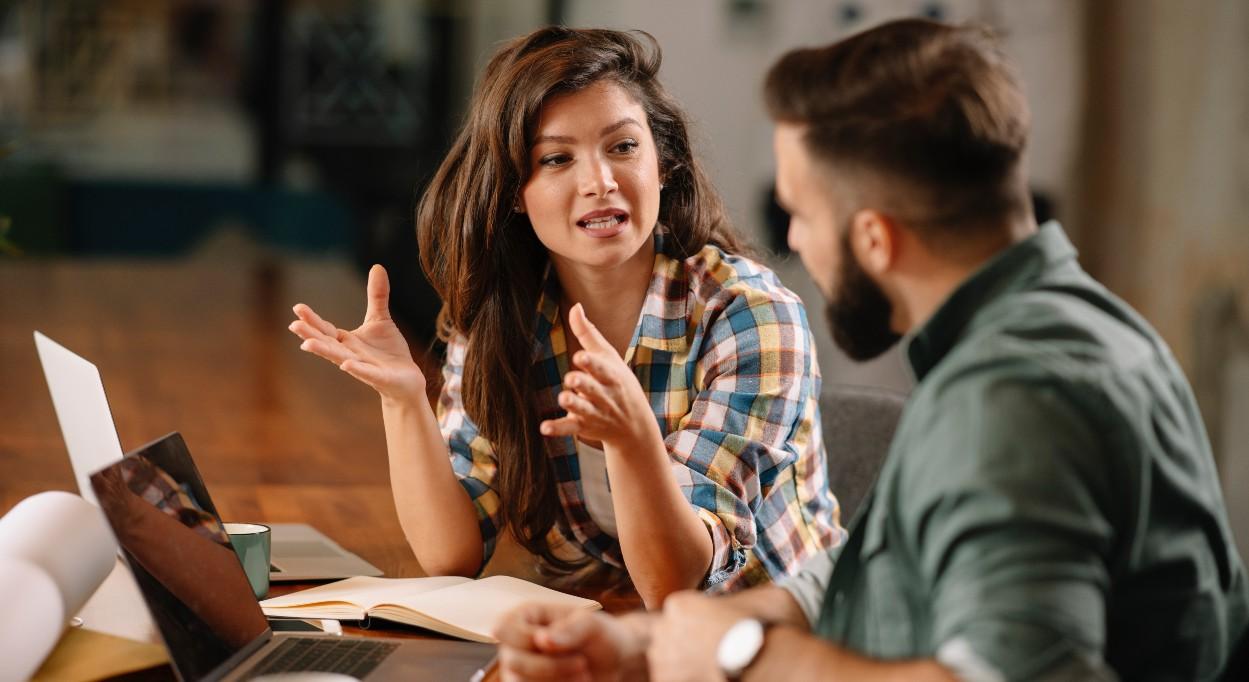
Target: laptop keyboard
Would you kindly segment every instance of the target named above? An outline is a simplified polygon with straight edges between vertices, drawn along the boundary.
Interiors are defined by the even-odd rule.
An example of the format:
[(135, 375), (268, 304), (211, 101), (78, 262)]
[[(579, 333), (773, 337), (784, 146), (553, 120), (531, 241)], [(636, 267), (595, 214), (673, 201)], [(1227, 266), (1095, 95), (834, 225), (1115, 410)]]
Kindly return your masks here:
[(345, 640), (323, 637), (285, 638), (282, 643), (262, 659), (258, 665), (248, 672), (247, 680), (267, 673), (310, 671), (342, 673), (361, 679), (380, 664), (399, 645), (391, 642), (356, 639)]

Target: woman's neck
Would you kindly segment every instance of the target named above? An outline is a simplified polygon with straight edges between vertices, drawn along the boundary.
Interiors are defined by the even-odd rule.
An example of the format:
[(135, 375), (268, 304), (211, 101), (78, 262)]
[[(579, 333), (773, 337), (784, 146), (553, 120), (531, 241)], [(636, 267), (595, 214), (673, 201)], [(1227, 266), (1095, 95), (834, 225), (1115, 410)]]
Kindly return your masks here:
[(588, 319), (592, 322), (619, 353), (623, 356), (632, 337), (649, 286), (655, 256), (654, 241), (648, 240), (642, 248), (624, 263), (609, 269), (593, 268), (556, 258), (553, 263), (561, 288), (560, 314), (566, 331), (571, 351), (581, 346), (567, 329), (567, 313), (576, 303), (581, 303)]

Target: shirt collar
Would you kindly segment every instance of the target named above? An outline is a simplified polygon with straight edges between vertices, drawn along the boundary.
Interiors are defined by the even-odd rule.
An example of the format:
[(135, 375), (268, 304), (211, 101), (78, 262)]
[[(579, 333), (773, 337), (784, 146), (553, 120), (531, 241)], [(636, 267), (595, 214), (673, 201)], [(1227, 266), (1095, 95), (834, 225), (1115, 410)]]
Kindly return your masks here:
[(998, 253), (959, 285), (924, 324), (904, 342), (907, 357), (917, 380), (922, 380), (953, 348), (971, 325), (977, 313), (1002, 296), (1026, 288), (1055, 267), (1074, 260), (1077, 252), (1057, 222), (1049, 221), (1041, 226), (1036, 233)]
[[(664, 240), (660, 230), (655, 231), (655, 255), (652, 272), (635, 331), (626, 355), (626, 360), (632, 357), (636, 346), (674, 353), (682, 353), (688, 351), (689, 301), (689, 275), (682, 261), (663, 253)], [(560, 286), (553, 266), (548, 259), (537, 305), (534, 345), (534, 362), (540, 362), (564, 352), (562, 324), (559, 318)], [(559, 344), (552, 344), (554, 335), (562, 340)]]

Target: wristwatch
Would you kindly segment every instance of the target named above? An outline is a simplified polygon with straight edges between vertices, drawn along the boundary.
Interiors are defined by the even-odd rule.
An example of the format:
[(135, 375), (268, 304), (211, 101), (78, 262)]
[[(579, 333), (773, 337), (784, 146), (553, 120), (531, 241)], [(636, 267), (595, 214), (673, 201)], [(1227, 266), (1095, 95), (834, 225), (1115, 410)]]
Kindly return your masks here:
[(734, 623), (720, 640), (716, 654), (716, 660), (722, 674), (730, 680), (737, 680), (753, 662), (762, 648), (765, 640), (765, 625), (759, 619), (745, 618)]

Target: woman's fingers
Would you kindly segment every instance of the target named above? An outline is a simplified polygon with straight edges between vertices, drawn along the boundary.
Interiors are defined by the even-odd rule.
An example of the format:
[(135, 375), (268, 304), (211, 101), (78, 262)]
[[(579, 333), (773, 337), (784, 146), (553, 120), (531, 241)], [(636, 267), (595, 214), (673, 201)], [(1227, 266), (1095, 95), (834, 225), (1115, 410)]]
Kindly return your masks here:
[(584, 349), (599, 351), (609, 351), (615, 354), (615, 350), (611, 345), (588, 319), (581, 304), (577, 303), (569, 310), (569, 325)]
[(337, 327), (322, 318), (306, 304), (298, 303), (292, 309), (296, 316), (310, 325), (325, 335), (332, 337), (337, 337)]
[(334, 351), (331, 357), (321, 356), (337, 363), (348, 357), (368, 357), (372, 355), (373, 348), (354, 334), (346, 331), (336, 329), (329, 335), (314, 327), (305, 320), (296, 320), (287, 327), (301, 339), (319, 341), (329, 348), (341, 347), (342, 351)]
[(573, 365), (603, 383), (610, 385), (617, 383), (611, 368), (612, 361), (624, 362), (615, 355), (615, 351), (611, 351), (612, 356), (604, 357), (603, 353), (580, 350), (573, 355)]
[(380, 392), (386, 378), (385, 372), (375, 365), (354, 358), (346, 360), (339, 364), (339, 368), (356, 379)]
[(299, 348), (305, 351), (312, 353), (339, 366), (347, 360), (355, 358), (355, 355), (343, 347), (340, 343), (319, 338), (310, 338), (303, 341)]
[(564, 417), (553, 420), (545, 420), (540, 425), (540, 432), (545, 436), (549, 437), (575, 435), (579, 432), (581, 425), (578, 416), (570, 414)]
[(302, 339), (318, 339), (328, 341), (333, 341), (333, 336), (327, 337), (326, 335), (306, 321), (297, 319), (291, 323), (288, 327), (290, 331)]
[(596, 379), (587, 373), (573, 370), (566, 374), (563, 383), (565, 388), (574, 391), (601, 410), (611, 406), (613, 401), (602, 384)]
[(346, 349), (356, 355), (364, 357), (373, 357), (375, 349), (368, 342), (363, 340), (357, 333), (349, 332), (342, 330), (338, 330), (337, 340)]
[(388, 276), (384, 268), (379, 264), (374, 264), (369, 271), (366, 292), (367, 293), (365, 323), (390, 320), (390, 314), (388, 305), (390, 289)]
[(573, 413), (582, 418), (597, 418), (599, 415), (599, 411), (590, 401), (574, 392), (565, 390), (560, 393), (558, 397), (558, 404), (570, 413)]

